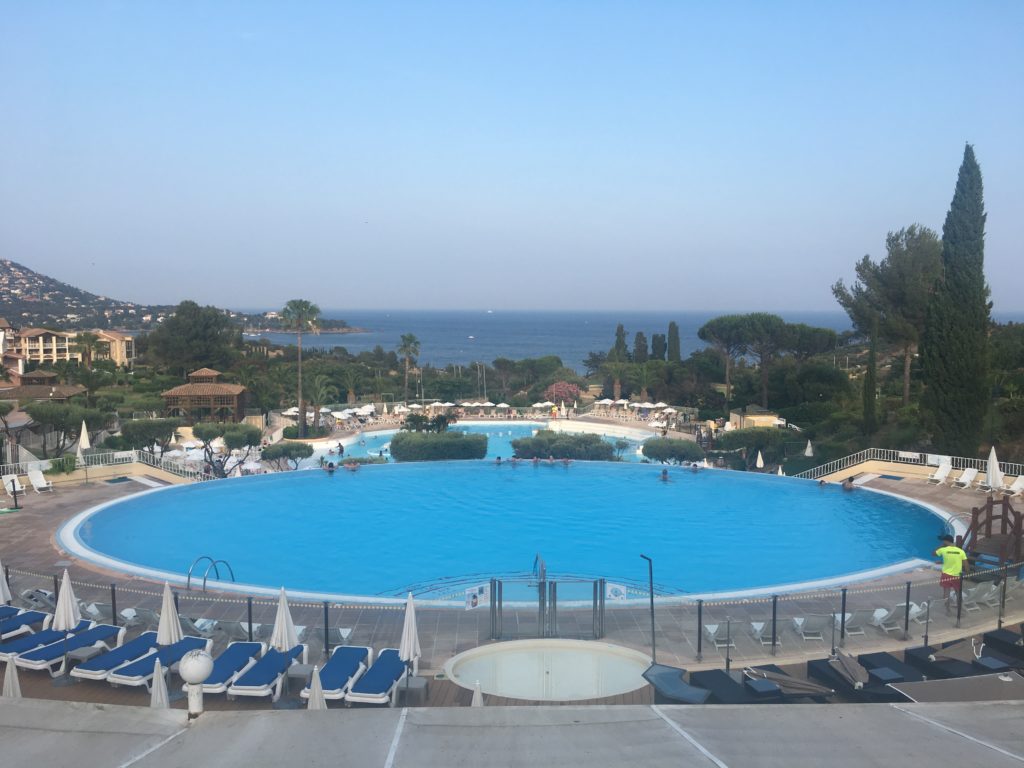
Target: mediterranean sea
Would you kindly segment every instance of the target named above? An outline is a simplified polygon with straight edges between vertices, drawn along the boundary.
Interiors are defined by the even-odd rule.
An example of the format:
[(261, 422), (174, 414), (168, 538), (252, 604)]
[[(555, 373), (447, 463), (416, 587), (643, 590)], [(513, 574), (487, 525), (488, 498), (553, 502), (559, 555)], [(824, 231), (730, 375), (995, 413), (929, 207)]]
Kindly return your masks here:
[[(303, 335), (303, 348), (343, 348), (352, 354), (373, 350), (378, 345), (389, 351), (397, 349), (403, 334), (413, 333), (420, 341), (419, 363), (439, 367), (484, 362), (489, 364), (496, 358), (521, 359), (557, 355), (566, 366), (582, 372), (584, 360), (591, 351), (607, 351), (613, 346), (616, 324), (623, 323), (631, 350), (636, 332), (644, 332), (649, 344), (654, 333), (667, 334), (669, 322), (674, 321), (679, 325), (681, 354), (684, 359), (705, 345), (696, 334), (707, 320), (727, 312), (614, 311), (361, 310), (323, 309), (322, 317), (345, 320), (350, 326), (366, 330), (360, 333)], [(848, 317), (842, 312), (794, 312), (781, 315), (789, 322), (810, 324), (842, 331), (850, 328)], [(257, 335), (279, 345), (294, 344), (295, 334), (268, 333)]]

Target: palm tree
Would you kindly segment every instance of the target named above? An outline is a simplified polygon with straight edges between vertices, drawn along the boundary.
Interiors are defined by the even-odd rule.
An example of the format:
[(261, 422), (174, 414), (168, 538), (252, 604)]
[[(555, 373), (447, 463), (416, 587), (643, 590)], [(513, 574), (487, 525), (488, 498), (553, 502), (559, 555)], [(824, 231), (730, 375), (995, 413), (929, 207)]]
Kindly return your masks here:
[(305, 404), (302, 385), (302, 334), (307, 331), (315, 333), (319, 330), (321, 310), (318, 306), (306, 300), (296, 299), (287, 302), (281, 313), (281, 320), (286, 329), (293, 330), (297, 333), (298, 367), (297, 395), (299, 414), (299, 438), (305, 437), (306, 433)]
[(353, 365), (349, 365), (342, 369), (341, 376), (341, 381), (347, 392), (347, 404), (354, 404), (357, 400), (357, 390), (362, 382), (362, 372), (359, 366)]
[(90, 332), (81, 332), (76, 335), (70, 351), (79, 354), (81, 358), (81, 362), (84, 368), (90, 371), (95, 353), (99, 350), (100, 345), (104, 343), (97, 334)]
[(307, 384), (308, 390), (308, 395), (314, 415), (314, 426), (319, 425), (320, 407), (326, 403), (336, 401), (338, 394), (338, 390), (330, 381), (329, 377), (324, 374), (319, 374), (313, 377), (312, 382)]
[(404, 394), (403, 399), (408, 401), (408, 379), (410, 366), (420, 351), (420, 343), (416, 336), (410, 333), (401, 335), (401, 341), (396, 353), (404, 359)]
[(613, 399), (618, 400), (622, 398), (622, 381), (630, 374), (630, 364), (616, 360), (612, 360), (605, 363), (602, 367), (605, 374), (613, 380)]

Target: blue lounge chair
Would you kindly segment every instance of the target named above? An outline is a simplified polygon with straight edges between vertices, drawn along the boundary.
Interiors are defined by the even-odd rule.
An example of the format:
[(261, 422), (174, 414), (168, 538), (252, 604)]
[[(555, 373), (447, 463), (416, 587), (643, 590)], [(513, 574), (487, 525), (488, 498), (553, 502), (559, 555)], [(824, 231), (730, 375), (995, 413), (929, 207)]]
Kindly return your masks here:
[[(51, 629), (20, 636), (0, 644), (0, 660), (6, 660), (14, 657), (21, 653), (45, 646), (65, 639), (66, 633)], [(92, 623), (87, 620), (82, 620), (72, 633), (80, 632), (88, 628)]]
[(69, 672), (72, 677), (91, 680), (104, 680), (114, 670), (122, 666), (133, 662), (149, 654), (157, 645), (156, 638), (157, 632), (146, 632), (133, 640), (111, 651), (84, 662), (78, 665)]
[(653, 663), (642, 675), (655, 691), (655, 704), (705, 704), (710, 696), (711, 692), (686, 683), (683, 679), (686, 669)]
[(751, 687), (745, 684), (745, 677), (742, 671), (727, 672), (720, 669), (690, 672), (690, 684), (710, 692), (709, 703), (732, 704), (750, 704), (782, 701), (781, 692), (776, 685), (775, 690), (765, 693), (758, 693)]
[(229, 699), (239, 695), (261, 697), (270, 695), (275, 703), (280, 697), (283, 678), (290, 666), (300, 657), (305, 658), (307, 647), (301, 644), (284, 653), (272, 648), (254, 665), (246, 672), (238, 677), (226, 690)]
[(254, 666), (265, 651), (265, 644), (258, 642), (239, 641), (230, 643), (226, 649), (214, 661), (213, 668), (210, 675), (203, 684), (203, 692), (207, 694), (224, 693), (233, 682)]
[(883, 652), (860, 654), (857, 660), (870, 672), (881, 669), (887, 669), (899, 676), (900, 680), (895, 680), (891, 682), (920, 682), (925, 679), (918, 669), (900, 660), (892, 654)]
[(838, 665), (831, 664), (829, 659), (811, 660), (807, 662), (807, 669), (808, 677), (819, 681), (846, 697), (858, 702), (868, 702), (873, 703), (884, 702), (905, 701), (906, 697), (882, 681), (873, 679), (868, 668), (851, 657), (851, 661), (863, 667), (862, 674), (866, 673), (868, 682), (861, 685), (853, 682), (839, 670)]
[(148, 688), (154, 674), (156, 662), (158, 658), (165, 672), (181, 659), (188, 651), (203, 649), (209, 652), (212, 642), (209, 638), (185, 637), (171, 645), (159, 648), (137, 660), (117, 668), (107, 676), (107, 682), (114, 686), (137, 686), (144, 685)]
[(122, 644), (126, 628), (109, 625), (99, 625), (68, 636), (43, 647), (24, 652), (15, 659), (15, 664), (21, 668), (35, 670), (48, 670), (53, 678), (65, 674), (67, 654), (75, 650), (92, 646), (102, 647), (109, 650)]
[(396, 697), (395, 692), (400, 682), (408, 673), (408, 667), (399, 657), (398, 649), (383, 649), (370, 668), (350, 689), (345, 695), (346, 703), (388, 704), (394, 706)]
[[(325, 698), (336, 700), (343, 699), (347, 691), (362, 675), (368, 667), (372, 653), (372, 649), (368, 647), (350, 646), (340, 646), (335, 648), (328, 663), (318, 671)], [(308, 698), (310, 691), (309, 685), (299, 693), (302, 698)]]
[(983, 638), (986, 648), (995, 649), (1005, 656), (1024, 660), (1024, 637), (1020, 634), (1004, 628), (984, 633)]
[(1010, 667), (1003, 661), (984, 655), (970, 662), (944, 656), (942, 648), (919, 647), (904, 650), (904, 657), (908, 664), (915, 666), (930, 678), (940, 678), (944, 679), (982, 675), (1008, 671)]
[(21, 609), (10, 605), (2, 604), (0, 607), (0, 621), (4, 620), (13, 616), (20, 612)]
[(40, 623), (43, 631), (48, 628), (53, 618), (51, 614), (33, 610), (26, 610), (12, 617), (0, 622), (0, 640), (34, 631), (32, 626)]

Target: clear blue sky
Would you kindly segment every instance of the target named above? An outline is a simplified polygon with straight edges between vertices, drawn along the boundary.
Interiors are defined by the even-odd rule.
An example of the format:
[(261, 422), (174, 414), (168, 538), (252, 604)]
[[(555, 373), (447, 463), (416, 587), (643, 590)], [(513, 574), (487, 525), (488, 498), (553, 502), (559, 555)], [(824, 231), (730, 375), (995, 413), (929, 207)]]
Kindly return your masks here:
[(326, 307), (680, 309), (833, 309), (830, 286), (864, 254), (882, 257), (886, 232), (916, 222), (941, 230), (966, 140), (973, 143), (984, 175), (988, 219), (985, 267), (997, 311), (1024, 310), (1019, 271), (1024, 225), (1024, 3), (1015, 2), (688, 3), (684, 2), (244, 3), (31, 2), (0, 5), (0, 255), (98, 293), (146, 302), (175, 303), (185, 297), (229, 307), (276, 306), (300, 296)]

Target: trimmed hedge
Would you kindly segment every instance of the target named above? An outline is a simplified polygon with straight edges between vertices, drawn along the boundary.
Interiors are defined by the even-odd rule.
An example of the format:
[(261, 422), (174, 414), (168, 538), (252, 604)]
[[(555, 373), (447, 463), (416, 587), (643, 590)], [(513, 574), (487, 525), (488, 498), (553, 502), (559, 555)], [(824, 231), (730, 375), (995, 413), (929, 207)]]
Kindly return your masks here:
[(391, 455), (397, 462), (410, 461), (433, 461), (483, 459), (487, 451), (487, 436), (480, 434), (466, 434), (459, 432), (430, 433), (426, 432), (398, 432), (391, 440)]
[(512, 444), (516, 457), (522, 459), (546, 459), (550, 457), (557, 459), (589, 460), (600, 461), (618, 461), (613, 446), (595, 434), (570, 434), (545, 430), (541, 430), (533, 437), (514, 440)]
[(694, 442), (685, 440), (662, 438), (651, 438), (643, 443), (643, 453), (645, 457), (653, 461), (667, 463), (677, 463), (698, 461), (705, 457), (705, 453), (701, 447)]

